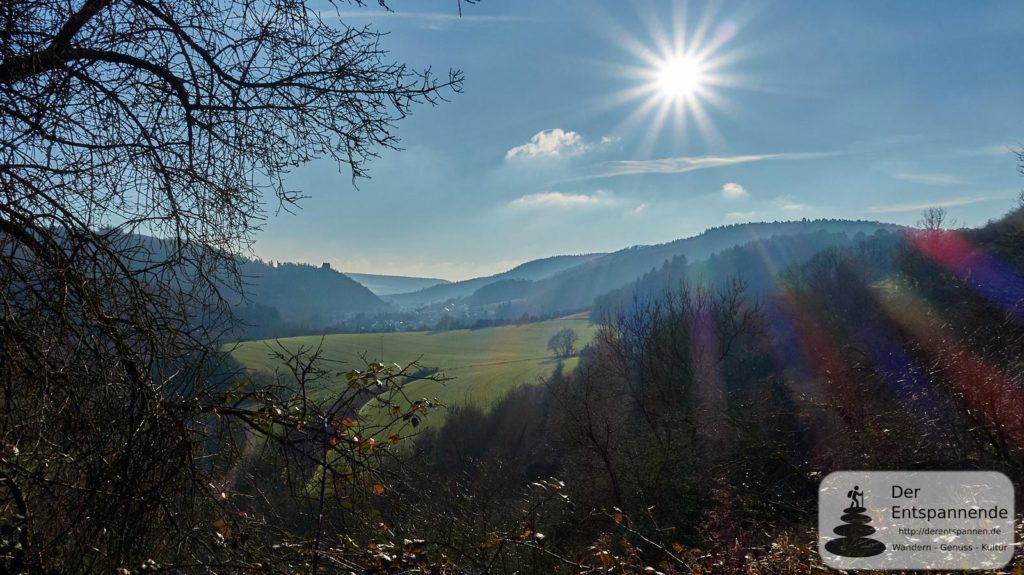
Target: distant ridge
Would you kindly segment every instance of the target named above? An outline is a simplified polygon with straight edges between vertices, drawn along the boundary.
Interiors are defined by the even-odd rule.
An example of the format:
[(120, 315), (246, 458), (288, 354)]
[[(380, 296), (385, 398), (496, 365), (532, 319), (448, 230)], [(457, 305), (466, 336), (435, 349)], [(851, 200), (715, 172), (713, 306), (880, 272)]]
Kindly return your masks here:
[(495, 275), (443, 284), (412, 292), (387, 296), (385, 300), (407, 307), (413, 307), (443, 302), (448, 300), (470, 296), (480, 288), (504, 280), (524, 280), (537, 281), (607, 255), (600, 253), (579, 255), (560, 255), (526, 262), (507, 271)]
[(420, 277), (343, 272), (346, 275), (364, 286), (376, 295), (381, 296), (412, 292), (437, 285), (450, 284), (450, 280)]
[(522, 314), (547, 315), (589, 309), (597, 297), (627, 285), (649, 272), (676, 258), (686, 258), (690, 262), (705, 259), (718, 252), (755, 241), (783, 235), (804, 234), (822, 231), (834, 234), (845, 234), (852, 237), (859, 233), (869, 235), (880, 229), (891, 230), (901, 229), (901, 226), (874, 221), (848, 220), (834, 219), (736, 224), (709, 229), (695, 236), (657, 245), (631, 247), (596, 258), (529, 285), (507, 286), (518, 290), (517, 294), (504, 293), (510, 302), (503, 313), (514, 318)]

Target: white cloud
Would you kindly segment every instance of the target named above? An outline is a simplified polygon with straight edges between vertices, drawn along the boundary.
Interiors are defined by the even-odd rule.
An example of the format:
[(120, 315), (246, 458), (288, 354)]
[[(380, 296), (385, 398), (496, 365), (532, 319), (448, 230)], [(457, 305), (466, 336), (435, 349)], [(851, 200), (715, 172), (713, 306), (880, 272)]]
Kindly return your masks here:
[(937, 185), (958, 185), (967, 183), (964, 180), (952, 174), (944, 173), (897, 172), (890, 174), (893, 178), (914, 183)]
[(607, 193), (599, 190), (593, 194), (575, 194), (552, 191), (546, 191), (539, 193), (524, 195), (509, 202), (508, 206), (512, 208), (521, 209), (548, 208), (587, 207), (593, 207), (610, 204), (613, 198)]
[(739, 155), (733, 156), (690, 156), (674, 157), (651, 160), (630, 160), (610, 161), (593, 165), (583, 169), (581, 174), (571, 180), (582, 180), (644, 174), (678, 174), (697, 170), (714, 168), (761, 161), (800, 160), (819, 158), (838, 155), (836, 153), (778, 153), (774, 154)]
[(733, 182), (725, 183), (721, 189), (721, 193), (725, 198), (734, 199), (749, 197), (748, 191), (740, 184)]
[(998, 199), (998, 196), (961, 196), (963, 197), (950, 198), (920, 202), (893, 204), (869, 207), (866, 211), (870, 213), (892, 213), (921, 211), (930, 208), (934, 208), (951, 207), (976, 203)]
[(522, 157), (551, 157), (579, 155), (589, 148), (581, 135), (573, 131), (566, 131), (560, 128), (549, 130), (544, 130), (534, 135), (528, 143), (509, 149), (506, 154), (506, 159), (510, 159)]
[(774, 199), (772, 203), (776, 208), (787, 211), (798, 211), (806, 209), (810, 206), (799, 202), (792, 196), (788, 195), (783, 196), (780, 196)]
[(601, 145), (608, 145), (620, 142), (621, 138), (617, 136), (610, 136), (606, 135), (601, 137), (600, 142)]
[(755, 216), (758, 213), (755, 211), (751, 211), (743, 212), (736, 211), (732, 212), (725, 213), (726, 218), (737, 220), (744, 219), (749, 219)]
[(630, 215), (639, 215), (647, 210), (648, 205), (645, 203), (641, 203), (628, 211), (627, 213)]

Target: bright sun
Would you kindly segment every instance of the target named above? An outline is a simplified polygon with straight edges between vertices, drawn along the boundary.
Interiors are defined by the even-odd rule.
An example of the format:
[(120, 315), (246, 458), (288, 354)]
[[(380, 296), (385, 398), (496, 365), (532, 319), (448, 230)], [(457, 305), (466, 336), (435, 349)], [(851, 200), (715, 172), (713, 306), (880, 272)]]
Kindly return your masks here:
[(622, 126), (647, 123), (640, 150), (651, 151), (665, 134), (671, 138), (672, 146), (682, 148), (698, 139), (713, 147), (724, 144), (713, 120), (714, 113), (729, 113), (736, 108), (725, 92), (733, 88), (743, 88), (748, 80), (730, 70), (747, 55), (730, 44), (745, 17), (733, 13), (730, 18), (719, 18), (717, 11), (709, 8), (695, 18), (688, 18), (686, 5), (680, 0), (658, 4), (671, 6), (668, 11), (642, 15), (648, 37), (639, 36), (616, 23), (610, 24), (607, 32), (610, 38), (634, 58), (632, 63), (613, 68), (629, 81), (629, 85), (605, 97), (604, 102), (610, 106), (637, 104), (635, 109), (622, 120)]
[(662, 96), (675, 99), (691, 97), (703, 87), (704, 79), (704, 70), (700, 62), (694, 58), (685, 56), (681, 57), (673, 57), (665, 60), (658, 66), (656, 80), (658, 88)]

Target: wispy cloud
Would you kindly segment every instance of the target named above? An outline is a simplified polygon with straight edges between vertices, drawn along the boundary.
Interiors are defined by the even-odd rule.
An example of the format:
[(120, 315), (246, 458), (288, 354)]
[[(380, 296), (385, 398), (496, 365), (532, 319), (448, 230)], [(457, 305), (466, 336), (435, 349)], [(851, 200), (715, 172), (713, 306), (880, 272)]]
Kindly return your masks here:
[(610, 205), (614, 200), (611, 195), (603, 191), (598, 191), (593, 194), (582, 194), (564, 193), (556, 191), (547, 191), (539, 193), (524, 195), (509, 202), (508, 206), (515, 209), (557, 208), (580, 207), (594, 207), (602, 205)]
[(961, 155), (971, 157), (985, 156), (994, 157), (1008, 157), (1016, 154), (1024, 148), (1024, 145), (1018, 144), (1003, 143), (992, 145), (961, 149), (957, 152)]
[(720, 192), (724, 198), (735, 199), (749, 197), (748, 191), (740, 184), (733, 182), (724, 184)]
[(895, 213), (921, 211), (928, 208), (952, 207), (977, 203), (998, 199), (998, 196), (986, 195), (980, 196), (966, 196), (917, 202), (892, 204), (868, 207), (866, 211), (870, 213)]
[(839, 155), (833, 151), (824, 153), (785, 153), (720, 156), (686, 156), (647, 160), (625, 160), (604, 162), (581, 169), (579, 174), (569, 180), (582, 180), (646, 174), (678, 174), (698, 170), (715, 168), (748, 163), (768, 161), (805, 160)]
[(968, 183), (961, 178), (955, 175), (946, 173), (905, 172), (892, 172), (890, 176), (899, 180), (915, 183), (934, 185), (960, 185)]
[(648, 208), (648, 204), (644, 203), (640, 203), (640, 204), (631, 209), (627, 211), (627, 214), (635, 216), (639, 215), (645, 212)]
[(772, 203), (776, 208), (787, 211), (798, 211), (806, 209), (809, 207), (807, 204), (801, 203), (792, 196), (790, 195), (784, 195), (775, 198)]
[(753, 217), (758, 213), (755, 211), (748, 211), (744, 212), (738, 211), (728, 212), (725, 215), (726, 218), (735, 220), (748, 219)]
[(478, 15), (464, 14), (460, 16), (457, 12), (409, 12), (376, 10), (369, 9), (365, 10), (321, 11), (319, 14), (322, 19), (335, 18), (344, 20), (361, 19), (371, 19), (384, 18), (421, 21), (431, 23), (484, 22), (509, 23), (516, 22), (527, 22), (538, 21), (534, 18), (506, 15)]

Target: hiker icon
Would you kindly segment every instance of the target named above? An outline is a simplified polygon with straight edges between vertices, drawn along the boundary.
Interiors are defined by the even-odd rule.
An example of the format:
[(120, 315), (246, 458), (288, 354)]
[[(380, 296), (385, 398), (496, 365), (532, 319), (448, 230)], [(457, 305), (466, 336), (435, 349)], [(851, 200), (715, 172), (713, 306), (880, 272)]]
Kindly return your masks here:
[(859, 486), (855, 485), (852, 490), (848, 491), (847, 495), (850, 499), (850, 508), (864, 507), (864, 493), (861, 491), (859, 491)]
[(847, 492), (847, 496), (850, 500), (849, 506), (843, 510), (843, 514), (840, 518), (843, 524), (834, 528), (833, 532), (841, 537), (830, 541), (825, 544), (826, 550), (837, 555), (847, 557), (869, 557), (881, 554), (887, 548), (882, 542), (866, 537), (876, 532), (874, 528), (868, 525), (871, 521), (871, 517), (865, 514), (865, 495), (856, 484), (853, 489)]

